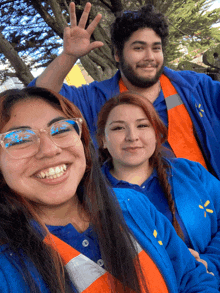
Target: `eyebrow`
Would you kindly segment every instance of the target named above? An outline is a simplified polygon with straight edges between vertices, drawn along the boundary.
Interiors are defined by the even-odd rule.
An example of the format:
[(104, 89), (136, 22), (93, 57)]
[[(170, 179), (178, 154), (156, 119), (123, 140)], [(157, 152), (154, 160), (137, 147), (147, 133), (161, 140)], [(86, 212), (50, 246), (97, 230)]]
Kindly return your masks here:
[(58, 116), (60, 117), (57, 117), (51, 120), (47, 125), (48, 127), (52, 125), (54, 123), (61, 120), (66, 119), (68, 118), (66, 117)]
[[(115, 120), (117, 121), (113, 121), (108, 125), (112, 125), (114, 123), (127, 123), (125, 121), (121, 120)], [(141, 119), (137, 119), (136, 122), (140, 122), (144, 120), (150, 121), (149, 120), (148, 118), (139, 118)]]
[[(134, 41), (134, 42), (130, 44), (132, 45), (139, 44), (143, 45), (147, 45), (147, 42), (136, 40), (138, 41)], [(162, 42), (155, 42), (151, 45), (162, 45)]]
[[(47, 123), (47, 127), (51, 126), (52, 124), (56, 122), (67, 118), (65, 117), (60, 116), (58, 117), (57, 117), (53, 119), (49, 122)], [(31, 127), (29, 126), (19, 126), (17, 127), (13, 127), (7, 130), (6, 132), (7, 132), (20, 129), (31, 129)]]

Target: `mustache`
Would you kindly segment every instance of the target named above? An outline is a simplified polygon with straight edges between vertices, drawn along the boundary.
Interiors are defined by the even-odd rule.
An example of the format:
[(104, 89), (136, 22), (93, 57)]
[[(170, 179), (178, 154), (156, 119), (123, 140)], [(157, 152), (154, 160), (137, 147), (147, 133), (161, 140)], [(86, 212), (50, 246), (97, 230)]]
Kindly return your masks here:
[(150, 61), (145, 61), (147, 62), (139, 63), (138, 62), (137, 67), (142, 67), (140, 68), (148, 66), (150, 65), (150, 66), (155, 68), (159, 66), (155, 63)]

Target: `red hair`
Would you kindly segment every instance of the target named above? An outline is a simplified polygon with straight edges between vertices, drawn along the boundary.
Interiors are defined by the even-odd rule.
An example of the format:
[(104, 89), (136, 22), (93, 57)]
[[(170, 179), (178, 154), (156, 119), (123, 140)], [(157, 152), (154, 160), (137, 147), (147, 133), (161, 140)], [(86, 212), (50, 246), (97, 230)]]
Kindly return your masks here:
[(111, 155), (109, 154), (108, 150), (104, 149), (103, 144), (103, 139), (105, 135), (105, 128), (108, 117), (111, 111), (117, 106), (125, 104), (134, 105), (139, 107), (143, 110), (152, 126), (155, 132), (156, 136), (156, 148), (154, 153), (150, 159), (150, 165), (154, 165), (154, 159), (160, 151), (163, 143), (167, 140), (167, 129), (159, 117), (154, 107), (150, 101), (144, 97), (136, 93), (132, 92), (126, 91), (112, 98), (105, 103), (100, 112), (98, 116), (97, 129), (97, 138), (99, 149), (99, 155), (101, 163), (104, 163), (106, 160), (111, 159)]

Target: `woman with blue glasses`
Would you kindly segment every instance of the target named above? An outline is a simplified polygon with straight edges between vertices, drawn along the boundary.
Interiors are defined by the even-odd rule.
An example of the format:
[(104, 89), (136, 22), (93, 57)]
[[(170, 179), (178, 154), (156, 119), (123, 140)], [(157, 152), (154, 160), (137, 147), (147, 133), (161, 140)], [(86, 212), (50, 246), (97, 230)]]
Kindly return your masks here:
[[(182, 241), (178, 237), (168, 220), (159, 214), (149, 200), (142, 202), (142, 195), (129, 189), (118, 189), (112, 190), (107, 186), (99, 168), (86, 124), (78, 108), (59, 95), (41, 88), (30, 88), (26, 89), (6, 91), (0, 95), (0, 248), (0, 292), (8, 293), (19, 292), (110, 292), (129, 292), (170, 293), (183, 292), (187, 293), (198, 292), (218, 292), (215, 278), (207, 272), (204, 266), (196, 261)], [(138, 211), (138, 217), (134, 216)]]

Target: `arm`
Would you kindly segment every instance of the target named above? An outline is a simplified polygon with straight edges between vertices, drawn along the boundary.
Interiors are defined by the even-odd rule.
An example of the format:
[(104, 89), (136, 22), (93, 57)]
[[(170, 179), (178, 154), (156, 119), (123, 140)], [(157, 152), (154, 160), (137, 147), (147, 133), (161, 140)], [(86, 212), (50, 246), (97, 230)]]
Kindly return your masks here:
[(200, 170), (200, 179), (207, 193), (209, 194), (213, 204), (213, 208), (209, 209), (213, 210), (213, 214), (210, 214), (211, 224), (211, 237), (210, 241), (204, 252), (199, 254), (201, 259), (207, 262), (208, 271), (214, 273), (220, 284), (220, 181), (213, 176), (204, 168), (200, 164), (196, 164)]
[(122, 191), (119, 189), (114, 189), (117, 193), (118, 198), (123, 212), (124, 217), (128, 226), (134, 234), (137, 240), (145, 251), (149, 253), (158, 266), (166, 281), (170, 292), (193, 293), (205, 293), (218, 292), (217, 288), (218, 286), (216, 278), (210, 274), (206, 273), (205, 266), (201, 263), (196, 261), (194, 257), (192, 256), (184, 242), (179, 238), (171, 224), (166, 217), (157, 211), (156, 209), (143, 194), (126, 189), (126, 195), (123, 195), (123, 199), (121, 202), (121, 197)]
[(99, 47), (104, 46), (102, 42), (97, 41), (90, 43), (90, 39), (93, 32), (101, 19), (101, 14), (98, 14), (88, 27), (85, 29), (91, 7), (91, 5), (88, 1), (77, 26), (75, 9), (75, 5), (72, 1), (69, 6), (70, 12), (70, 20), (71, 26), (65, 28), (64, 33), (64, 39), (63, 50), (62, 54), (55, 59), (45, 70), (38, 78), (36, 82), (36, 86), (44, 87), (59, 92), (62, 86), (64, 80), (66, 76), (76, 62), (78, 58), (79, 58), (87, 54), (92, 50)]
[[(197, 216), (197, 222), (193, 226), (188, 223), (186, 226), (193, 245), (193, 249), (199, 253), (200, 260), (207, 262), (207, 269), (214, 274), (220, 285), (220, 181), (212, 175), (199, 163), (189, 161), (185, 161), (190, 168), (184, 169), (186, 174), (188, 174), (191, 179), (191, 183), (194, 187), (194, 196), (193, 198), (185, 196), (185, 201), (181, 202), (176, 198), (177, 207), (185, 205), (185, 209), (190, 207)], [(200, 211), (203, 215), (196, 213), (195, 205), (197, 209), (202, 199), (202, 210), (200, 206)], [(189, 204), (186, 206), (186, 201), (192, 204), (192, 208)], [(182, 218), (186, 218), (184, 215)], [(181, 214), (180, 209), (179, 212)]]
[(195, 260), (192, 256), (188, 249), (181, 239), (177, 236), (175, 231), (172, 226), (168, 223), (167, 219), (162, 218), (158, 220), (158, 212), (156, 218), (156, 226), (158, 231), (158, 235), (160, 236), (164, 246), (168, 254), (174, 269), (176, 276), (179, 292), (185, 292), (189, 293), (200, 292), (213, 292), (217, 291), (218, 285), (217, 279), (213, 276), (207, 272), (204, 264)]

